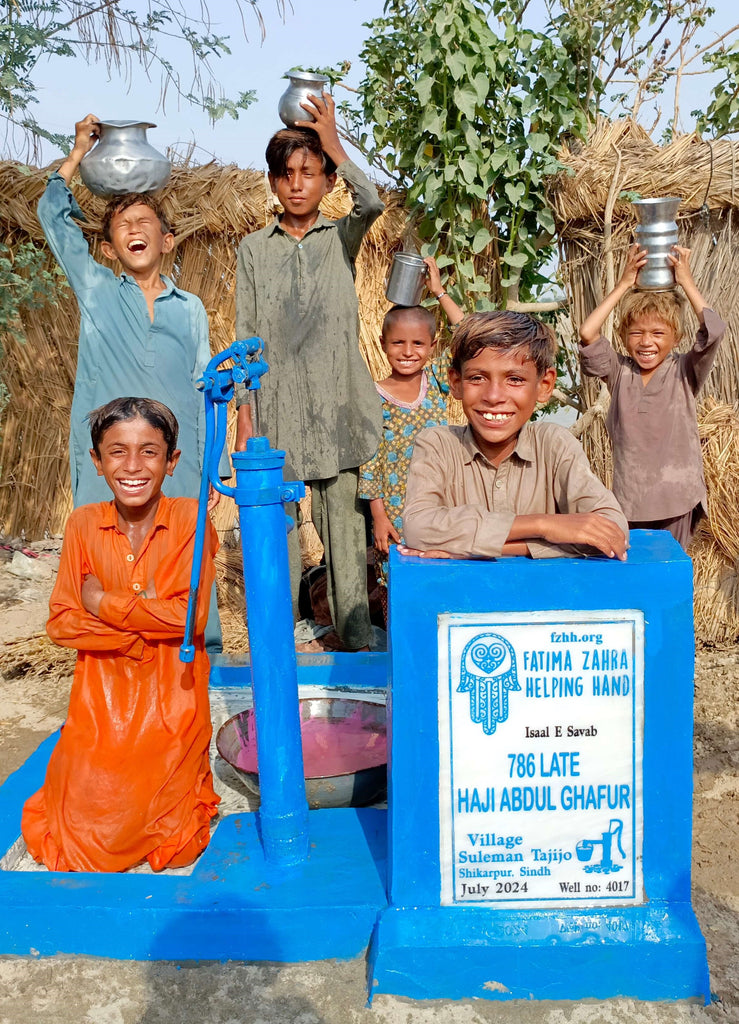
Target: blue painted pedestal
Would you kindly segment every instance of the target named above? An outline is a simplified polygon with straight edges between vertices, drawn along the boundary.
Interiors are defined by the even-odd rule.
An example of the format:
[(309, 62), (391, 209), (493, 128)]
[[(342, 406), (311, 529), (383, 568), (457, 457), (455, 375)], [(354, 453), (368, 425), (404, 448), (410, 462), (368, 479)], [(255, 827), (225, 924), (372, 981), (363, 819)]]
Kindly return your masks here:
[[(388, 835), (389, 907), (381, 912), (370, 948), (370, 990), (419, 998), (566, 999), (628, 997), (652, 1000), (709, 999), (709, 983), (705, 944), (690, 903), (692, 788), (693, 675), (692, 564), (668, 533), (635, 532), (627, 563), (598, 559), (563, 559), (538, 562), (522, 558), (485, 562), (391, 558), (390, 619), (392, 698)], [(597, 613), (603, 609), (634, 609), (644, 628), (643, 751), (640, 774), (643, 780), (642, 903), (630, 906), (566, 906), (518, 908), (452, 904), (441, 898), (444, 838), (440, 831), (440, 751), (439, 616), (450, 613), (519, 615), (521, 622), (538, 611), (551, 612), (551, 622), (575, 612)], [(485, 820), (488, 832), (516, 831), (512, 819), (490, 814)], [(511, 703), (528, 696), (519, 664), (519, 683), (509, 695)]]
[[(386, 811), (369, 808), (314, 811), (308, 813), (309, 859), (295, 867), (277, 866), (266, 861), (256, 813), (233, 814), (220, 821), (209, 845), (190, 875), (119, 874), (0, 870), (0, 955), (46, 956), (71, 953), (130, 960), (242, 960), (296, 962), (331, 958), (350, 959), (363, 955), (380, 909), (386, 904)], [(351, 675), (353, 692), (384, 687), (387, 681), (386, 655), (345, 655), (298, 655), (298, 685), (346, 689)], [(23, 803), (43, 782), (49, 757), (57, 738), (58, 733), (46, 740), (17, 772), (0, 787), (0, 858), (18, 839)], [(248, 659), (219, 658), (211, 673), (211, 689), (248, 687), (250, 676)]]

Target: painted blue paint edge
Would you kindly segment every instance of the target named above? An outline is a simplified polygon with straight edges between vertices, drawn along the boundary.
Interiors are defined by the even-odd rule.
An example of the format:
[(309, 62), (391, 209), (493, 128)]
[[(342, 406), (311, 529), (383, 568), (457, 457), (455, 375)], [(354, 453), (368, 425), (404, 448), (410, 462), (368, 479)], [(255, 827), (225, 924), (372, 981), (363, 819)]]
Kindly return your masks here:
[[(0, 871), (0, 955), (37, 956), (83, 954), (119, 959), (269, 960), (295, 962), (333, 958), (350, 960), (364, 953), (379, 912), (386, 906), (386, 812), (376, 808), (314, 811), (309, 814), (310, 856), (306, 866), (279, 872), (264, 860), (256, 814), (230, 815), (220, 821), (209, 846), (189, 876)], [(18, 838), (23, 803), (43, 782), (48, 761), (59, 733), (47, 739), (0, 788), (0, 854), (5, 854)]]
[(221, 823), (191, 876), (169, 876), (40, 872), (0, 872), (0, 954), (23, 956), (79, 954), (126, 960), (241, 960), (295, 962), (329, 959), (352, 959), (364, 954), (379, 911), (385, 907), (385, 860), (386, 814), (380, 810), (370, 808), (317, 811), (309, 814), (311, 856), (306, 865), (282, 872), (265, 863), (255, 814), (229, 815)]
[[(385, 652), (337, 653), (320, 654), (297, 654), (299, 685), (316, 685), (333, 688), (385, 689), (389, 686), (390, 656)], [(251, 676), (249, 656), (245, 655), (216, 655), (211, 657), (210, 687), (251, 687)]]
[(710, 1001), (710, 992), (705, 943), (691, 906), (685, 903), (652, 902), (649, 906), (590, 911), (492, 911), (480, 908), (390, 908), (381, 914), (371, 942), (369, 958), (369, 998), (378, 992), (416, 999), (458, 999), (462, 998), (560, 1000), (631, 998), (647, 1001)]
[(59, 729), (43, 742), (15, 772), (10, 775), (0, 787), (0, 857), (2, 857), (19, 837), (22, 808), (26, 800), (43, 785), (49, 759), (60, 735)]

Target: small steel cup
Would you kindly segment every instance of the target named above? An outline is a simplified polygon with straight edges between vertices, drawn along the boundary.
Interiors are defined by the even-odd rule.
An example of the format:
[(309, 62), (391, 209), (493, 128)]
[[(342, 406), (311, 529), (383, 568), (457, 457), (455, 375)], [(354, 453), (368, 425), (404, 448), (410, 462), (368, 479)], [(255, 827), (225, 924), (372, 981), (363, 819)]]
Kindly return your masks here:
[(397, 252), (394, 256), (390, 274), (386, 288), (386, 298), (395, 305), (408, 306), (418, 305), (424, 290), (424, 284), (428, 269), (421, 256), (415, 253), (405, 252)]

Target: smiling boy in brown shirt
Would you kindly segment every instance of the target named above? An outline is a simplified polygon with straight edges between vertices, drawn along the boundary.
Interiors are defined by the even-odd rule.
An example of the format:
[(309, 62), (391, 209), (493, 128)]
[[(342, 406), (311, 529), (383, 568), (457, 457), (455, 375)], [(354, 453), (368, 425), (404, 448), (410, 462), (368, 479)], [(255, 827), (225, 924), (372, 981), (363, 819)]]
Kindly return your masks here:
[(557, 345), (552, 329), (525, 313), (495, 312), (469, 315), (455, 331), (449, 375), (452, 394), (462, 402), (468, 427), (436, 427), (421, 432), (417, 437), (409, 471), (403, 526), (408, 547), (398, 547), (402, 554), (422, 554), (428, 557), (497, 557), (504, 555), (558, 556), (594, 552), (621, 559), (626, 557), (628, 531), (625, 519), (615, 499), (592, 472), (581, 446), (566, 429), (550, 422), (528, 422), (537, 404), (549, 400), (556, 380), (554, 365)]

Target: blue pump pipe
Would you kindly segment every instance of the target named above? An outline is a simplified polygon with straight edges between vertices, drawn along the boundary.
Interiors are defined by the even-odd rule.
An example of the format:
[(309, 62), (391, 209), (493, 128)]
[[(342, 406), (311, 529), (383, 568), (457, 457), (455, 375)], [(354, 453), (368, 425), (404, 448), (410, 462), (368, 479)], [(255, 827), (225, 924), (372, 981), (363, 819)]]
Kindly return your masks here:
[[(249, 361), (247, 356), (261, 356), (262, 340), (255, 338), (245, 342), (238, 341), (210, 361), (202, 379), (206, 413), (205, 467), (201, 484), (185, 638), (179, 654), (182, 661), (191, 661), (195, 654), (192, 640), (206, 525), (209, 484), (234, 499), (238, 507), (243, 559), (260, 788), (259, 824), (266, 860), (281, 866), (300, 864), (308, 857), (308, 809), (305, 790), (287, 547), (288, 526), (283, 504), (299, 500), (306, 493), (303, 482), (283, 482), (284, 452), (271, 449), (267, 437), (250, 437), (245, 451), (231, 455), (236, 474), (236, 488), (222, 484), (217, 473), (226, 433), (227, 404), (233, 394), (233, 381), (244, 381), (250, 389), (256, 389), (268, 366), (259, 358)], [(234, 360), (231, 369), (219, 369), (229, 358)]]
[[(195, 650), (193, 642), (194, 626), (201, 572), (210, 485), (223, 494), (233, 495), (233, 489), (222, 484), (218, 470), (227, 430), (227, 403), (233, 397), (233, 383), (245, 383), (249, 391), (260, 388), (260, 378), (269, 368), (261, 357), (263, 346), (262, 339), (254, 337), (247, 340), (234, 342), (231, 346), (211, 359), (200, 381), (205, 401), (205, 436), (203, 470), (201, 478), (195, 540), (184, 637), (180, 650), (180, 661), (187, 663), (193, 662)], [(233, 366), (226, 370), (219, 370), (221, 365), (233, 359)], [(249, 356), (258, 356), (250, 361)]]

